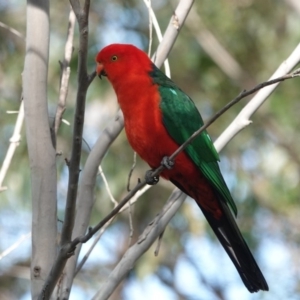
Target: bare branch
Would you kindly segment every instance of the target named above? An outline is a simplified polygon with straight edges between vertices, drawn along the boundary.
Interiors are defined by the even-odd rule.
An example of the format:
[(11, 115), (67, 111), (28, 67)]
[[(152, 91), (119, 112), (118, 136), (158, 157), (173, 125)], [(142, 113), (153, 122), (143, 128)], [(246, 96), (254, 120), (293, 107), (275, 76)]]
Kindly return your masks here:
[[(88, 157), (82, 173), (76, 211), (76, 221), (74, 227), (73, 234), (73, 238), (84, 235), (88, 226), (92, 209), (94, 202), (94, 189), (96, 182), (98, 167), (101, 163), (104, 156), (110, 146), (119, 134), (123, 128), (123, 116), (120, 110), (115, 118), (111, 121), (100, 135), (96, 143), (92, 149)], [(61, 290), (61, 299), (68, 299), (73, 279), (77, 261), (81, 248), (79, 245), (75, 251), (75, 255), (69, 259), (66, 268)]]
[(8, 248), (1, 253), (0, 254), (0, 260), (4, 257), (6, 256), (16, 249), (20, 246), (22, 242), (29, 238), (31, 236), (31, 232), (30, 232), (26, 234), (21, 236), (17, 241)]
[[(102, 235), (106, 229), (112, 222), (114, 220), (115, 216), (109, 220), (100, 230), (96, 236), (94, 241), (90, 248), (87, 252), (82, 260), (78, 265), (76, 269), (74, 277), (76, 276), (84, 264), (87, 260), (90, 254), (97, 243), (100, 239)], [(151, 186), (147, 185), (146, 186), (138, 191), (130, 200), (118, 213), (120, 213), (127, 209), (137, 201), (139, 197), (145, 193)], [(129, 203), (131, 203), (130, 205), (129, 207)], [(68, 262), (70, 262), (71, 258)]]
[(2, 22), (0, 22), (0, 27), (1, 27), (8, 30), (10, 32), (21, 39), (25, 42), (25, 40), (24, 35), (15, 29), (9, 26)]
[(157, 67), (160, 67), (170, 52), (185, 21), (194, 2), (194, 0), (181, 0), (178, 5), (170, 21), (162, 41), (159, 45), (156, 53), (153, 60)]
[(73, 41), (75, 25), (76, 18), (73, 9), (71, 8), (69, 15), (68, 31), (66, 44), (65, 45), (65, 50), (64, 59), (61, 65), (61, 75), (60, 86), (59, 99), (55, 117), (54, 122), (54, 128), (55, 140), (61, 122), (63, 114), (66, 108), (66, 99), (67, 99), (69, 79), (71, 70), (70, 69), (70, 63), (73, 51)]
[[(270, 82), (275, 78), (282, 76), (283, 80), (279, 80), (272, 85), (260, 90), (244, 108), (234, 120), (226, 129), (222, 134), (215, 142), (216, 148), (220, 150), (241, 130), (251, 123), (250, 118), (257, 110), (266, 100), (271, 94), (278, 85), (280, 81), (282, 81), (286, 79), (293, 78), (293, 73), (289, 75), (285, 75), (291, 71), (300, 61), (300, 43), (298, 45), (286, 60), (282, 63), (271, 77), (269, 81)], [(300, 76), (297, 73), (296, 76)], [(289, 78), (284, 78), (286, 76)]]
[[(156, 32), (157, 37), (160, 43), (163, 39), (163, 38), (160, 27), (155, 14), (151, 6), (151, 0), (144, 0), (144, 2), (148, 9), (149, 13), (149, 25), (150, 29), (149, 34), (149, 49), (148, 54), (150, 58), (151, 53), (152, 35), (152, 23), (154, 27)], [(164, 62), (165, 72), (168, 77), (171, 77), (170, 71), (170, 67), (168, 59), (166, 58)]]
[(137, 243), (128, 249), (123, 257), (114, 269), (110, 274), (106, 281), (103, 285), (102, 289), (93, 297), (93, 300), (101, 300), (108, 299), (114, 290), (130, 270), (133, 268), (136, 261), (144, 253), (148, 250), (155, 240), (163, 231), (173, 216), (178, 210), (184, 201), (187, 196), (181, 192), (176, 188), (171, 195), (169, 199), (159, 215), (150, 223), (139, 238)]
[(131, 177), (136, 166), (136, 158), (137, 156), (136, 152), (134, 152), (133, 157), (133, 163), (129, 172), (127, 183), (127, 190), (129, 193), (130, 189), (130, 183)]
[[(79, 167), (81, 156), (82, 136), (84, 120), (85, 106), (86, 93), (90, 83), (88, 79), (87, 68), (88, 37), (88, 36), (88, 13), (84, 13), (78, 20), (80, 37), (79, 44), (78, 73), (78, 84), (76, 104), (73, 133), (72, 152), (69, 167), (69, 178), (67, 198), (67, 202), (65, 210), (65, 217), (63, 225), (61, 240), (61, 246), (63, 246), (70, 241), (72, 233), (74, 221), (79, 174), (80, 172)], [(77, 1), (71, 1), (71, 3)]]
[(74, 277), (78, 274), (89, 257), (89, 256), (98, 242), (109, 225), (113, 222), (114, 218), (112, 218), (104, 225), (95, 237), (95, 238), (90, 248), (84, 256), (78, 265), (75, 272)]
[(151, 16), (151, 10), (150, 12), (151, 6), (151, 0), (144, 0), (144, 2), (148, 8), (149, 20), (149, 41), (148, 52), (148, 56), (151, 57), (151, 53), (153, 37), (153, 22)]
[(24, 119), (24, 103), (22, 99), (20, 105), (20, 106), (16, 123), (12, 137), (10, 139), (10, 144), (8, 149), (4, 160), (0, 171), (0, 192), (6, 190), (6, 187), (3, 186), (3, 182), (10, 165), (11, 162), (16, 149), (19, 145), (21, 139), (21, 135), (20, 135)]
[(130, 231), (129, 233), (128, 248), (131, 244), (134, 231), (132, 217), (132, 206), (131, 199), (129, 199), (128, 204), (128, 210), (129, 226)]
[(111, 192), (108, 182), (101, 166), (101, 164), (98, 169), (103, 181), (108, 194), (111, 201), (114, 205), (114, 208), (118, 203), (115, 199)]

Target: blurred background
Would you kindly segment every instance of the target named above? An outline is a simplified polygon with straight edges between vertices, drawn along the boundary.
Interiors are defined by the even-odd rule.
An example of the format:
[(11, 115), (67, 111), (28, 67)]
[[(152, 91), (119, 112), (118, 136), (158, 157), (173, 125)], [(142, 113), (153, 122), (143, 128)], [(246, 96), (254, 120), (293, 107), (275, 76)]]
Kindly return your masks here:
[[(192, 199), (187, 199), (166, 229), (158, 257), (154, 256), (155, 245), (141, 258), (110, 299), (142, 300), (163, 299), (168, 300), (191, 299), (236, 299), (255, 300), (300, 299), (300, 138), (298, 132), (300, 125), (300, 80), (296, 78), (281, 84), (252, 118), (253, 123), (236, 136), (220, 153), (222, 171), (238, 208), (237, 222), (269, 284), (270, 291), (251, 294), (247, 291), (233, 265), (212, 232), (202, 214)], [(196, 1), (169, 57), (172, 79), (194, 100), (205, 121), (242, 91), (268, 79), (282, 62), (287, 58), (300, 41), (300, 2), (296, 0), (225, 0), (215, 1)], [(21, 140), (3, 184), (8, 189), (0, 193), (0, 299), (30, 299), (30, 235), (31, 225), (30, 174), (24, 127)], [(128, 212), (121, 213), (106, 231), (80, 273), (76, 277), (70, 299), (90, 299), (131, 244), (135, 242), (142, 231), (161, 209), (173, 188), (171, 184), (161, 180), (159, 184), (146, 192), (133, 207), (133, 236), (131, 240)], [(15, 125), (17, 114), (8, 112), (19, 111), (22, 88), (22, 74), (25, 51), (26, 19), (26, 4), (20, 0), (0, 1), (0, 163), (4, 160)], [(94, 57), (101, 48), (111, 43), (131, 43), (147, 51), (149, 46), (149, 17), (147, 8), (142, 0), (112, 1), (91, 1), (88, 69), (91, 73), (95, 67)], [(82, 151), (82, 169), (89, 153), (101, 131), (117, 112), (118, 107), (115, 95), (107, 81), (96, 78), (88, 90), (84, 136), (85, 142)], [(50, 123), (54, 116), (58, 99), (60, 70), (59, 61), (63, 59), (70, 5), (67, 1), (51, 1), (51, 39), (48, 86)], [(58, 218), (63, 218), (68, 172), (64, 160), (70, 153), (76, 84), (78, 34), (76, 26), (67, 109), (63, 118), (71, 124), (63, 123), (58, 134), (58, 151), (63, 154), (57, 157), (58, 175)], [(103, 169), (114, 197), (119, 201), (126, 193), (127, 178), (134, 158), (123, 131), (108, 152), (102, 164)], [(113, 208), (100, 175), (96, 185), (97, 195), (90, 225), (95, 224)], [(178, 1), (152, 0), (152, 6), (163, 33), (175, 9)], [(217, 138), (245, 105), (250, 98), (234, 106), (207, 130), (213, 139)], [(131, 181), (132, 187), (149, 167), (139, 159)], [(151, 54), (155, 51), (158, 41), (154, 32)], [(83, 255), (90, 246), (88, 242), (83, 248)], [(17, 30), (18, 35), (5, 25)]]

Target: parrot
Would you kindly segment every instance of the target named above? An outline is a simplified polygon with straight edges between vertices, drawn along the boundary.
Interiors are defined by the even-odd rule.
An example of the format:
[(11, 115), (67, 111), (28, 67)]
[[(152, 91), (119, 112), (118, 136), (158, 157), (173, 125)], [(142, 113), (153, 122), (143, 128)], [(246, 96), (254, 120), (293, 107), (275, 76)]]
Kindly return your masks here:
[(252, 293), (260, 290), (269, 291), (268, 285), (237, 225), (234, 218), (237, 214), (237, 209), (230, 192), (221, 173), (219, 165), (219, 156), (206, 129), (200, 134), (172, 161), (167, 158), (196, 131), (204, 124), (203, 120), (197, 108), (191, 98), (182, 90), (154, 64), (146, 53), (135, 46), (130, 44), (110, 44), (102, 49), (96, 56), (96, 72), (100, 79), (105, 76), (112, 85), (124, 117), (124, 125), (127, 138), (132, 148), (151, 168), (145, 177), (148, 184), (154, 184), (158, 183), (158, 178), (151, 176), (151, 171), (163, 164), (164, 168), (160, 175), (163, 178), (170, 181), (183, 192), (194, 199), (206, 218), (213, 231), (235, 266), (246, 288)]

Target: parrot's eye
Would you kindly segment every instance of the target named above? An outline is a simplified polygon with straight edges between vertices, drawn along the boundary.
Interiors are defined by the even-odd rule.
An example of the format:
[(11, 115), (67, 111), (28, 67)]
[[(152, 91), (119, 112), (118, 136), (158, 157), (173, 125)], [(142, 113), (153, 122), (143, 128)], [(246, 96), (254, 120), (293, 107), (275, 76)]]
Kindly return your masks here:
[(111, 61), (115, 61), (119, 58), (115, 55), (114, 55), (111, 57)]

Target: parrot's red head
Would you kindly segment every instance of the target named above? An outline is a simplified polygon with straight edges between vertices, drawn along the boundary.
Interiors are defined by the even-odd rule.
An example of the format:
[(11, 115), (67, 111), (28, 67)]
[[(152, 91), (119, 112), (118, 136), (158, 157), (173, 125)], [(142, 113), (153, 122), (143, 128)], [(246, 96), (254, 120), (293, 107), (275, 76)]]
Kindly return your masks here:
[(128, 83), (132, 77), (132, 80), (136, 80), (137, 76), (141, 76), (145, 75), (145, 71), (147, 72), (151, 71), (152, 63), (146, 53), (134, 46), (129, 44), (112, 44), (105, 47), (97, 54), (96, 59), (97, 64), (96, 69), (97, 74), (101, 79), (101, 76), (106, 76), (113, 85), (114, 87), (119, 84), (123, 80), (124, 82), (125, 76)]

